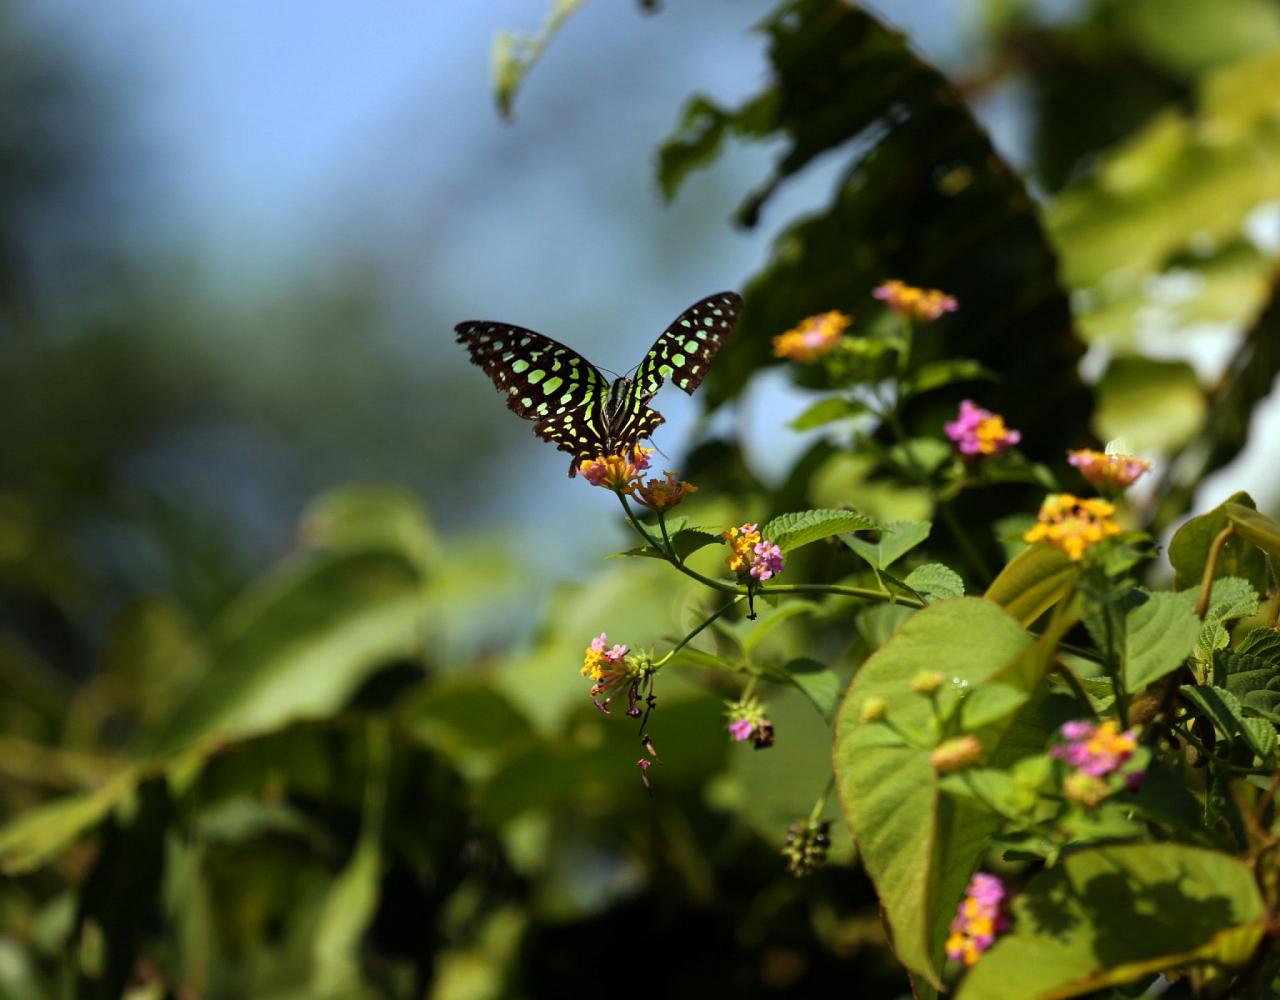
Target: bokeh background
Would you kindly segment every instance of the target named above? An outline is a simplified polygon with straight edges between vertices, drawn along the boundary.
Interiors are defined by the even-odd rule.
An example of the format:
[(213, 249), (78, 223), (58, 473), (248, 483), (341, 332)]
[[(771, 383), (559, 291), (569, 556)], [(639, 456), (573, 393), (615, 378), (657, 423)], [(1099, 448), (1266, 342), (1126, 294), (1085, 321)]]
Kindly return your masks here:
[[(101, 10), (62, 0), (0, 0), (0, 653), (3, 807), (13, 815), (64, 792), (96, 789), (137, 746), (165, 747), (157, 722), (203, 677), (201, 635), (313, 532), (336, 539), (352, 510), (307, 507), (332, 488), (371, 482), (398, 487), (426, 513), (403, 527), (437, 566), (431, 669), (459, 675), (518, 653), (547, 666), (510, 680), (543, 722), (560, 718), (529, 687), (553, 667), (547, 611), (567, 599), (557, 584), (590, 581), (623, 532), (601, 495), (564, 476), (562, 456), (532, 438), (453, 341), (452, 324), (473, 317), (519, 323), (568, 341), (603, 366), (626, 371), (664, 325), (699, 296), (741, 286), (771, 258), (775, 238), (800, 215), (823, 209), (864, 136), (821, 155), (776, 193), (753, 228), (733, 225), (734, 211), (785, 148), (780, 137), (734, 144), (667, 202), (655, 181), (656, 153), (694, 91), (736, 106), (767, 82), (766, 38), (750, 29), (776, 5), (760, 0), (670, 2), (654, 13), (620, 0), (586, 2), (557, 34), (504, 121), (495, 110), (489, 57), (499, 30), (536, 31), (546, 12), (539, 3), (175, 3), (123, 0)], [(1280, 88), (1264, 60), (1280, 49), (1280, 5), (1269, 1), (915, 0), (866, 5), (949, 78), (1045, 212), (1076, 312), (1084, 379), (1108, 384), (1089, 434), (1124, 431), (1152, 456), (1181, 448), (1209, 418), (1213, 388), (1267, 298), (1280, 237)], [(660, 446), (674, 464), (709, 434), (736, 435), (752, 476), (776, 487), (815, 439), (784, 427), (809, 399), (774, 368), (713, 414), (678, 393), (663, 394)], [(88, 906), (48, 913), (49, 899), (71, 899), (39, 876), (9, 894), (0, 983), (15, 996), (51, 981), (57, 925), (84, 945)], [(850, 916), (824, 901), (789, 945), (769, 952), (741, 989), (786, 989), (833, 970), (877, 935), (874, 913)], [(613, 859), (610, 877), (549, 912), (604, 919), (579, 948), (602, 963), (647, 961), (644, 911), (625, 907), (664, 881)], [(1195, 474), (1172, 514), (1247, 488), (1264, 508), (1280, 498), (1274, 463), (1275, 406), (1261, 404), (1247, 448), (1203, 486)], [(493, 945), (512, 930), (490, 920), (485, 931), (440, 935), (378, 981), (383, 993), (408, 995), (439, 979), (435, 954), (492, 946), (517, 967), (521, 945)], [(225, 941), (219, 954), (236, 973), (198, 973), (228, 994), (289, 986), (290, 965), (277, 957), (278, 981)], [(726, 955), (755, 954), (778, 913), (798, 904), (782, 890), (749, 931), (715, 928)], [(456, 928), (485, 909), (481, 895), (529, 873), (517, 856), (452, 912)], [(572, 981), (571, 947), (547, 931), (548, 983)], [(762, 834), (738, 861), (762, 880), (775, 846)], [(351, 841), (361, 813), (359, 781), (337, 838)], [(465, 822), (464, 792), (450, 786), (446, 826)], [(1223, 72), (1261, 60), (1252, 88)], [(153, 985), (164, 977), (129, 963), (125, 978)], [(575, 862), (589, 868), (599, 847), (584, 835)], [(331, 876), (347, 854), (333, 845), (324, 860)], [(880, 941), (871, 963), (892, 983)], [(1152, 368), (1110, 364), (1130, 352)], [(1162, 392), (1159, 407), (1133, 388)]]

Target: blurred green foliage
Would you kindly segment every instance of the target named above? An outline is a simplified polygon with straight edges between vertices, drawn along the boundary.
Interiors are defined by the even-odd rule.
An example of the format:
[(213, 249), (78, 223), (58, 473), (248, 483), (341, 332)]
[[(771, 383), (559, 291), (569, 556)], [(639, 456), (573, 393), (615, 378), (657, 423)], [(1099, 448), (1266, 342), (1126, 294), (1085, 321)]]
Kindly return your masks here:
[[(584, 644), (601, 631), (635, 646), (677, 639), (720, 605), (655, 559), (604, 560), (570, 584), (531, 577), (508, 538), (440, 537), (418, 493), (444, 508), (464, 495), (420, 471), (451, 455), (457, 480), (479, 473), (484, 442), (465, 419), (448, 420), (450, 442), (394, 445), (423, 388), (390, 357), (372, 360), (346, 336), (379, 317), (379, 289), (360, 273), (322, 289), (276, 288), (245, 318), (214, 309), (171, 263), (131, 261), (83, 215), (110, 163), (110, 148), (75, 66), (21, 36), (0, 2), (0, 797), (0, 996), (565, 996), (621, 986), (665, 996), (811, 994), (830, 989), (896, 997), (912, 987), (889, 948), (879, 902), (828, 789), (841, 695), (861, 664), (905, 622), (928, 654), (973, 633), (1020, 656), (1028, 626), (1063, 595), (1065, 559), (1045, 549), (1017, 555), (986, 594), (923, 611), (825, 596), (724, 620), (662, 674), (653, 795), (644, 794), (632, 722), (593, 709), (578, 671)], [(961, 397), (978, 396), (1021, 430), (1029, 464), (950, 502), (922, 488), (915, 457), (851, 400), (800, 418), (822, 434), (775, 485), (753, 474), (740, 435), (705, 439), (681, 465), (701, 491), (685, 504), (692, 524), (724, 526), (810, 508), (854, 507), (895, 528), (876, 540), (824, 538), (788, 555), (788, 574), (824, 583), (898, 575), (926, 601), (983, 591), (1020, 532), (1001, 519), (1031, 511), (1046, 482), (1074, 483), (1062, 451), (1120, 435), (1162, 462), (1158, 482), (1131, 507), (1134, 524), (1163, 529), (1182, 519), (1202, 478), (1237, 456), (1280, 368), (1275, 259), (1280, 247), (1280, 7), (1266, 0), (1095, 0), (1064, 20), (1040, 19), (1036, 4), (987, 3), (977, 59), (948, 77), (870, 12), (830, 0), (790, 0), (764, 22), (769, 72), (761, 91), (735, 108), (695, 95), (659, 152), (657, 182), (668, 198), (738, 139), (777, 151), (773, 171), (742, 197), (741, 225), (777, 209), (786, 185), (821, 160), (841, 164), (830, 201), (782, 226), (766, 264), (745, 283), (746, 313), (699, 395), (708, 412), (738, 406), (773, 359), (770, 339), (816, 311), (846, 309), (879, 357), (893, 349), (870, 292), (888, 276), (951, 291), (962, 308), (915, 340), (922, 377), (901, 416), (921, 458)], [(855, 830), (868, 866), (890, 869), (897, 952), (918, 970), (936, 962), (933, 900), (956, 895), (977, 850), (976, 821), (888, 750), (848, 742), (845, 782), (910, 806), (898, 827)], [(758, 753), (726, 740), (723, 702), (741, 694), (740, 660), (760, 673), (779, 740)], [(1025, 96), (1027, 177), (996, 149), (973, 108), (1008, 88)], [(779, 854), (789, 824), (812, 815), (833, 821), (831, 863), (808, 880), (790, 878)], [(1210, 541), (1231, 515), (1225, 507), (1188, 524), (1169, 546), (1179, 588), (1194, 585)], [(1202, 862), (1172, 843), (1152, 885), (1181, 872), (1197, 891), (1245, 879), (1236, 863)], [(206, 459), (217, 434), (265, 454), (276, 480), (250, 483)], [(299, 499), (294, 545), (282, 553), (253, 515), (260, 492)], [(498, 101), (507, 109), (543, 38), (529, 51), (497, 50)], [(1061, 897), (1063, 880), (1103, 863), (1091, 853), (1031, 882), (1026, 907)], [(345, 485), (375, 440), (403, 487)], [(1231, 542), (1220, 573), (1269, 584), (1257, 550)], [(441, 423), (475, 390), (437, 381), (431, 397)], [(1241, 889), (1223, 922), (1251, 927), (1256, 899)], [(1016, 700), (1048, 668), (1033, 655), (1009, 684)], [(1156, 604), (1128, 622), (1136, 635), (1180, 611)], [(1241, 668), (1224, 690), (1270, 705)], [(691, 551), (689, 566), (714, 574), (722, 549)], [(966, 669), (980, 680), (1004, 661), (985, 649)], [(909, 644), (876, 661), (862, 685), (891, 672)], [(1205, 947), (1199, 925), (1176, 928), (1187, 951)], [(1135, 665), (1152, 682), (1167, 669), (1164, 655)], [(919, 524), (947, 507), (962, 530)], [(956, 607), (978, 607), (991, 621), (950, 621)], [(1131, 902), (1110, 891), (1098, 903), (1122, 912)], [(518, 626), (542, 608), (532, 637)], [(1064, 987), (1046, 967), (1043, 990)]]

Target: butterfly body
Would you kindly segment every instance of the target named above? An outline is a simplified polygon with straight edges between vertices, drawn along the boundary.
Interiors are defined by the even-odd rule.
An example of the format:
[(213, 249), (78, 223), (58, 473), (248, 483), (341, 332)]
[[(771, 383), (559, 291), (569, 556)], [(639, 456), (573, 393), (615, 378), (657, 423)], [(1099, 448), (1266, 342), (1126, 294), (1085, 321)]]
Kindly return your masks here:
[(721, 344), (731, 334), (741, 308), (741, 298), (733, 292), (722, 292), (694, 304), (663, 332), (633, 373), (609, 381), (585, 358), (563, 344), (525, 328), (485, 321), (470, 321), (456, 325), (457, 340), (468, 348), (472, 362), (483, 369), (514, 412), (533, 423), (533, 433), (573, 456), (569, 472), (572, 477), (582, 462), (616, 454), (626, 454), (664, 422), (662, 415), (648, 405), (667, 377), (689, 395), (696, 389)]

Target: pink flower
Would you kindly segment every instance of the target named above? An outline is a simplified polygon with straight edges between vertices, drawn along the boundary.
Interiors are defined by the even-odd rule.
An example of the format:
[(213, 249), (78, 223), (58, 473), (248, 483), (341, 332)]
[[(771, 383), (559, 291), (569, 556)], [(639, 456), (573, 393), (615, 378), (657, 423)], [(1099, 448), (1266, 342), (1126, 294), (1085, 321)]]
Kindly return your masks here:
[(580, 674), (594, 681), (590, 693), (594, 703), (604, 714), (609, 714), (609, 704), (617, 691), (624, 686), (628, 686), (630, 706), (627, 715), (636, 716), (641, 713), (636, 705), (638, 688), (642, 674), (641, 667), (628, 661), (626, 655), (629, 647), (621, 644), (609, 645), (606, 633), (602, 632), (592, 639), (585, 652), (584, 662)]
[(1112, 454), (1085, 449), (1068, 452), (1068, 462), (1079, 470), (1084, 479), (1105, 496), (1115, 496), (1131, 485), (1153, 467), (1151, 462), (1130, 455)]
[(957, 419), (944, 424), (945, 434), (956, 446), (960, 453), (967, 458), (977, 458), (994, 456), (1018, 444), (1021, 438), (1020, 432), (1006, 427), (1002, 416), (977, 406), (973, 401), (965, 399), (960, 404)]
[(885, 302), (888, 307), (896, 312), (921, 320), (935, 320), (945, 313), (955, 311), (958, 307), (958, 302), (954, 297), (936, 289), (924, 289), (911, 286), (897, 279), (892, 279), (881, 284), (872, 292), (875, 298)]
[(734, 740), (741, 742), (749, 738), (754, 730), (754, 725), (749, 719), (741, 718), (730, 723), (728, 727), (730, 733)]
[(753, 547), (754, 556), (749, 571), (751, 576), (761, 581), (765, 581), (776, 575), (782, 574), (783, 562), (781, 551), (778, 545), (762, 540)]
[(1059, 732), (1067, 742), (1055, 745), (1051, 751), (1052, 755), (1090, 777), (1103, 777), (1118, 770), (1131, 758), (1137, 746), (1137, 729), (1130, 729), (1122, 732), (1117, 722), (1109, 720), (1097, 725), (1083, 720), (1063, 724)]
[(1003, 908), (1007, 891), (1000, 879), (990, 874), (979, 872), (974, 875), (967, 888), (965, 897), (960, 904), (951, 925), (951, 933), (945, 944), (946, 955), (971, 967), (981, 955), (993, 945), (998, 934), (1008, 929), (1009, 919)]

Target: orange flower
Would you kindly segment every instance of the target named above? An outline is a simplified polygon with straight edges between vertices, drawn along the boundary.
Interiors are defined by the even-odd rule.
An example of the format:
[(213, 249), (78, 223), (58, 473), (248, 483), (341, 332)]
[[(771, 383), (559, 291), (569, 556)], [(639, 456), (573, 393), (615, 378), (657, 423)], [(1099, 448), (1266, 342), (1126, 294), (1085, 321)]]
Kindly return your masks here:
[(883, 283), (873, 291), (873, 296), (885, 302), (890, 309), (903, 315), (926, 321), (935, 320), (945, 313), (955, 311), (958, 307), (958, 302), (954, 297), (936, 289), (924, 289), (911, 286), (899, 280), (893, 279)]
[(840, 311), (830, 311), (825, 313), (808, 317), (791, 330), (773, 338), (774, 356), (801, 362), (812, 362), (831, 352), (839, 341), (844, 331), (852, 321), (850, 317)]
[(1130, 455), (1105, 453), (1087, 449), (1068, 451), (1068, 462), (1077, 468), (1087, 482), (1104, 495), (1117, 495), (1131, 485), (1152, 467), (1151, 462)]
[(635, 445), (630, 456), (622, 454), (605, 456), (584, 461), (576, 468), (591, 485), (604, 487), (619, 492), (626, 492), (632, 484), (638, 480), (640, 472), (649, 467), (648, 456), (653, 450), (639, 445)]
[(637, 478), (628, 489), (629, 494), (640, 503), (656, 511), (665, 511), (679, 504), (687, 494), (697, 492), (697, 487), (690, 483), (676, 479), (676, 473), (665, 471), (666, 481), (651, 477), (645, 485)]

